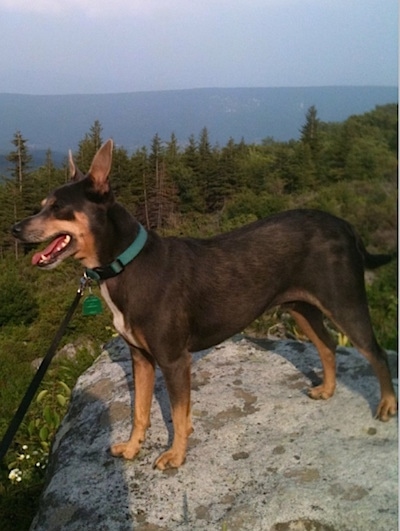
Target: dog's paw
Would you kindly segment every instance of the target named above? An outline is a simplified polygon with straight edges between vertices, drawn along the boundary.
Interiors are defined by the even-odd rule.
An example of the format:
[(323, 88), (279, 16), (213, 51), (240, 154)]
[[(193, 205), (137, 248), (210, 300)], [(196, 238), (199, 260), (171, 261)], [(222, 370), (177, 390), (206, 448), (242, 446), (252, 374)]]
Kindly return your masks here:
[(121, 457), (130, 460), (134, 459), (140, 450), (140, 445), (134, 444), (127, 442), (115, 444), (110, 447), (110, 452), (112, 456), (117, 457)]
[(164, 470), (172, 468), (178, 468), (184, 463), (185, 459), (185, 454), (182, 454), (170, 449), (159, 456), (153, 464), (153, 468), (157, 468), (160, 470)]
[(319, 399), (326, 400), (330, 398), (334, 393), (334, 389), (330, 389), (323, 385), (323, 384), (318, 386), (314, 387), (308, 389), (308, 396), (313, 399), (317, 400)]
[(387, 422), (392, 416), (396, 415), (397, 411), (397, 400), (395, 396), (389, 396), (385, 398), (382, 398), (379, 404), (375, 417), (381, 421)]

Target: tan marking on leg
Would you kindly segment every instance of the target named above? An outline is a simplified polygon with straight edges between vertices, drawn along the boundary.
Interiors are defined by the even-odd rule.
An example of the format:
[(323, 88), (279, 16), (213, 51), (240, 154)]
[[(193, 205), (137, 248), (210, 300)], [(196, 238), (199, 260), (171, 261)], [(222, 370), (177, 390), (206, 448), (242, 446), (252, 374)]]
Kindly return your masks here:
[(133, 364), (135, 388), (134, 407), (134, 418), (132, 430), (129, 440), (125, 442), (114, 444), (111, 448), (111, 454), (114, 456), (124, 457), (126, 459), (133, 459), (139, 452), (146, 435), (147, 428), (150, 426), (150, 415), (155, 377), (155, 363), (153, 362), (136, 348), (131, 348)]
[(170, 449), (160, 455), (154, 464), (154, 468), (162, 470), (169, 468), (176, 468), (182, 465), (185, 461), (188, 438), (193, 431), (191, 416), (190, 400), (191, 358), (190, 353), (184, 353), (180, 359), (170, 366), (163, 368), (163, 372), (169, 393), (171, 405), (172, 416), (174, 431), (174, 437), (172, 445)]
[(363, 355), (367, 358), (374, 370), (380, 385), (381, 397), (375, 417), (376, 418), (382, 421), (388, 421), (392, 416), (396, 415), (398, 407), (397, 402), (397, 398), (393, 386), (386, 353), (383, 349), (380, 349), (382, 354), (382, 361), (368, 351), (357, 347)]
[(308, 393), (311, 398), (316, 399), (328, 399), (333, 395), (336, 387), (336, 374), (335, 343), (323, 324), (323, 319), (321, 311), (317, 308), (306, 303), (296, 303), (289, 311), (308, 338), (310, 339), (317, 349), (320, 357), (323, 369), (323, 384), (309, 389)]

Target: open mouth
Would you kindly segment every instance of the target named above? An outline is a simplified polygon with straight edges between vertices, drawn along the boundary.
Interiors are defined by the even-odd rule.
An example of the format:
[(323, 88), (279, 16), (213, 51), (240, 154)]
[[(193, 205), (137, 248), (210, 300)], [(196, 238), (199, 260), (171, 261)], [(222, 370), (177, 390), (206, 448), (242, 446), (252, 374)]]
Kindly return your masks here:
[(45, 267), (55, 265), (62, 259), (62, 255), (64, 255), (70, 246), (72, 241), (72, 237), (68, 234), (61, 234), (54, 238), (48, 246), (42, 251), (35, 253), (32, 258), (32, 264), (41, 267)]

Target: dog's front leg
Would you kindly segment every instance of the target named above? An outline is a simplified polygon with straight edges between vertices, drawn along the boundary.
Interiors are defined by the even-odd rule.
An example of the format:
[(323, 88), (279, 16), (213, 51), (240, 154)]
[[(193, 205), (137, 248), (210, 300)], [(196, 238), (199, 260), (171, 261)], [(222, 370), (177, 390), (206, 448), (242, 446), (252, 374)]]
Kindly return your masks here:
[(134, 419), (130, 439), (125, 442), (114, 444), (110, 450), (113, 456), (123, 457), (126, 459), (132, 459), (138, 454), (145, 439), (147, 429), (150, 425), (150, 414), (155, 378), (155, 362), (139, 350), (131, 346), (135, 387), (134, 410)]
[(191, 419), (190, 404), (191, 366), (191, 356), (188, 352), (184, 352), (177, 360), (170, 364), (161, 367), (166, 383), (170, 399), (174, 434), (173, 443), (170, 449), (160, 455), (154, 464), (154, 468), (162, 470), (169, 468), (176, 468), (183, 464), (186, 456), (187, 442), (188, 438), (193, 431)]

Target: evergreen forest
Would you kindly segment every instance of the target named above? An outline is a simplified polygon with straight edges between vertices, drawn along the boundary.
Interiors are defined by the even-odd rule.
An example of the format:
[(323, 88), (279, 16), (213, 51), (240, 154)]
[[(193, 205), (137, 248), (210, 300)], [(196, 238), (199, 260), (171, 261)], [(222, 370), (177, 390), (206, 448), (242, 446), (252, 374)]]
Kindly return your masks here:
[[(130, 153), (115, 140), (111, 180), (117, 199), (131, 211), (144, 226), (165, 235), (211, 236), (285, 209), (298, 208), (318, 208), (344, 218), (356, 227), (370, 252), (397, 252), (397, 196), (398, 110), (396, 104), (388, 104), (338, 123), (322, 123), (314, 106), (308, 109), (297, 140), (282, 143), (266, 137), (260, 145), (230, 140), (223, 146), (211, 144), (207, 127), (189, 137), (184, 146), (178, 143), (173, 132), (167, 140), (154, 135), (151, 145)], [(17, 221), (38, 211), (41, 202), (52, 189), (67, 182), (69, 178), (67, 156), (62, 167), (56, 167), (49, 149), (44, 166), (33, 167), (29, 143), (20, 130), (10, 140), (7, 175), (0, 176), (0, 361), (0, 437), (3, 435), (33, 375), (32, 363), (44, 355), (79, 286), (82, 268), (71, 259), (49, 272), (42, 272), (31, 266), (33, 248), (19, 244), (11, 236), (10, 227)], [(84, 317), (77, 311), (61, 344), (73, 343), (78, 349), (74, 360), (61, 358), (53, 363), (0, 469), (0, 529), (27, 529), (34, 513), (53, 436), (66, 409), (74, 382), (114, 333), (109, 311), (104, 307), (104, 313), (95, 317)], [(397, 259), (392, 263), (366, 276), (372, 318), (378, 339), (385, 348), (397, 351)], [(276, 311), (257, 320), (245, 333), (304, 339), (285, 314)], [(88, 170), (93, 156), (104, 140), (101, 123), (97, 120), (80, 141), (74, 157), (77, 166), (84, 172)], [(339, 345), (348, 345), (348, 340), (331, 327)]]

